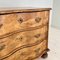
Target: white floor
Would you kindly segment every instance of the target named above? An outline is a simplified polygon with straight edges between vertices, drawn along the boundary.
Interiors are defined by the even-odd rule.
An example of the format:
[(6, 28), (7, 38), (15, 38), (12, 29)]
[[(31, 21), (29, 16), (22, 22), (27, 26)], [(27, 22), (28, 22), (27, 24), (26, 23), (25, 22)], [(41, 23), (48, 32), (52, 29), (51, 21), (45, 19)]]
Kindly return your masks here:
[(48, 57), (45, 59), (40, 58), (37, 60), (60, 60), (60, 30), (59, 30), (55, 28), (50, 28), (49, 37), (49, 44), (50, 52), (48, 53)]

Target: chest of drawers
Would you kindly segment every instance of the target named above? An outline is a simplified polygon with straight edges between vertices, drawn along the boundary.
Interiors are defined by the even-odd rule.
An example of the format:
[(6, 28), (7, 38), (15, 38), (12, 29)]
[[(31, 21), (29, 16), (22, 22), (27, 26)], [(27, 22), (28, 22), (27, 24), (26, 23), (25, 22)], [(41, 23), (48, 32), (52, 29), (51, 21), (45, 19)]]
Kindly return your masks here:
[(38, 57), (40, 56), (41, 57), (45, 57), (47, 56), (48, 44), (48, 36), (49, 22), (49, 15), (50, 15), (49, 13), (51, 9), (52, 8), (32, 8), (28, 9), (22, 8), (24, 9), (13, 9), (7, 10), (9, 9), (5, 10), (1, 10), (0, 13), (0, 60), (33, 60)]

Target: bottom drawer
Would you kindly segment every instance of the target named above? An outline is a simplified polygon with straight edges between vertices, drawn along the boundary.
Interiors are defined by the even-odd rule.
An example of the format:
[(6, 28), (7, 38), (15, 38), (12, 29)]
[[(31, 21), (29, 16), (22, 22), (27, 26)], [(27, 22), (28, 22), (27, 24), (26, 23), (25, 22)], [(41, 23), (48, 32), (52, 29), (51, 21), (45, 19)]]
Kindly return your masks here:
[[(16, 51), (10, 55), (6, 55), (4, 59), (4, 57), (2, 57), (3, 59), (1, 60), (5, 59), (3, 60), (32, 60), (38, 56), (42, 56), (41, 55), (44, 51), (44, 49), (45, 51), (47, 46), (46, 43), (47, 45), (47, 40), (45, 40), (39, 43), (36, 43), (32, 45), (25, 47), (27, 48), (20, 49), (17, 51)], [(35, 44), (36, 44), (36, 45), (35, 46)], [(21, 48), (22, 48), (22, 47), (21, 46)]]

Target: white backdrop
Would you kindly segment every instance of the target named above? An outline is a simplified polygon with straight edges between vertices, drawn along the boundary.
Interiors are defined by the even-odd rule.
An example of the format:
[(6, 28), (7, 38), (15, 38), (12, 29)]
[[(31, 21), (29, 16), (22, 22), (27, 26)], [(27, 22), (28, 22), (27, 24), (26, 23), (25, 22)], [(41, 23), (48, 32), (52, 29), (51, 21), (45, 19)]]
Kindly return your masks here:
[(52, 26), (56, 28), (60, 29), (60, 0), (54, 0), (53, 5), (53, 13), (52, 18), (53, 16), (52, 21)]
[(30, 6), (35, 7), (52, 7), (52, 0), (0, 0), (0, 7), (29, 7), (27, 6), (32, 7)]

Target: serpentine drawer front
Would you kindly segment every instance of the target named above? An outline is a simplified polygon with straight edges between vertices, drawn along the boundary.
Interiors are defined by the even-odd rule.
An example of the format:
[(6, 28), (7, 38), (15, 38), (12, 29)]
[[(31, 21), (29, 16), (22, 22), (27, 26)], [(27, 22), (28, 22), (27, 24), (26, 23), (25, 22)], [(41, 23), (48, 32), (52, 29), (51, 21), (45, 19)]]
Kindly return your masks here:
[(46, 55), (48, 48), (48, 32), (49, 18), (49, 13), (51, 8), (46, 8), (34, 9), (30, 9), (26, 8), (28, 9), (22, 9), (12, 10), (14, 9), (10, 10), (6, 9), (8, 10), (1, 10), (0, 13), (0, 60), (33, 60), (38, 57), (40, 56), (41, 58), (44, 54)]

